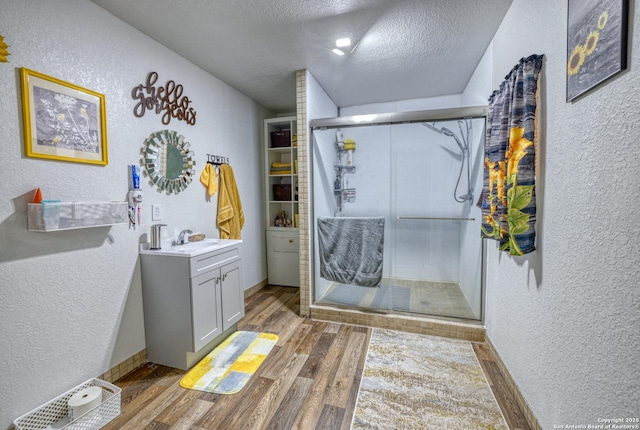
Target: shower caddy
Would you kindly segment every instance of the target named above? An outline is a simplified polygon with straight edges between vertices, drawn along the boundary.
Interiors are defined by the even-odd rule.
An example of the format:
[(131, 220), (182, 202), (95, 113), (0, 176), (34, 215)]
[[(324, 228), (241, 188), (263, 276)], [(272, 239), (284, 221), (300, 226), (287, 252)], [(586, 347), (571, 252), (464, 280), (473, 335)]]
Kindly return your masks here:
[(334, 194), (336, 202), (336, 211), (334, 216), (341, 216), (344, 203), (353, 203), (356, 198), (356, 189), (348, 187), (348, 180), (345, 176), (346, 173), (352, 174), (356, 172), (356, 168), (352, 161), (352, 149), (345, 149), (345, 141), (342, 133), (339, 129), (336, 133), (336, 140), (335, 144), (336, 152), (336, 163), (334, 167), (336, 174), (334, 189)]

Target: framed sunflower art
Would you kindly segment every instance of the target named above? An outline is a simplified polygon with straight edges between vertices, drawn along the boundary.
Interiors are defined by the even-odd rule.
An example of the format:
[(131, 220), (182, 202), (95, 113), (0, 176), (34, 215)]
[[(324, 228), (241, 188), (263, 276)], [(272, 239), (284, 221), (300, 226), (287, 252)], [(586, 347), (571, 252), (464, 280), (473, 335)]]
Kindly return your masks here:
[(566, 94), (567, 102), (574, 100), (596, 86), (627, 68), (628, 4), (628, 0), (568, 0), (568, 12)]
[(25, 156), (30, 157), (103, 165), (108, 164), (105, 101), (104, 95), (25, 68), (21, 68), (22, 96), (25, 145)]

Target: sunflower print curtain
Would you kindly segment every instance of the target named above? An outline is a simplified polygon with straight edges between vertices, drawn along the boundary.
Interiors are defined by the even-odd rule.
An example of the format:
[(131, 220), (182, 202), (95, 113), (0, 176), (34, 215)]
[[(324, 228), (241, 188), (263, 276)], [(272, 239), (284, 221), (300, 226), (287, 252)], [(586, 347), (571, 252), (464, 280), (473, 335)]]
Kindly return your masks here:
[(501, 250), (509, 251), (511, 255), (522, 255), (535, 251), (535, 225), (536, 213), (535, 190), (535, 151), (536, 103), (538, 77), (542, 64), (542, 55), (533, 55), (521, 60), (506, 77), (499, 89), (493, 92), (489, 99), (489, 109), (485, 147), (484, 179), (481, 202), (482, 216), (482, 237), (499, 240)]

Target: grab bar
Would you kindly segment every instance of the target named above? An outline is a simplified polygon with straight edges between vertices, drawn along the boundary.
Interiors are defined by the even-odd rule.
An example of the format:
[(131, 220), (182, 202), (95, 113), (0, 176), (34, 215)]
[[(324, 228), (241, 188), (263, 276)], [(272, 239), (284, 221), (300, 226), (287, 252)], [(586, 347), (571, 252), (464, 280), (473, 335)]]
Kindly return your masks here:
[(426, 217), (406, 216), (398, 216), (397, 219), (423, 220), (448, 220), (469, 221), (475, 221), (475, 218), (467, 218), (445, 217)]

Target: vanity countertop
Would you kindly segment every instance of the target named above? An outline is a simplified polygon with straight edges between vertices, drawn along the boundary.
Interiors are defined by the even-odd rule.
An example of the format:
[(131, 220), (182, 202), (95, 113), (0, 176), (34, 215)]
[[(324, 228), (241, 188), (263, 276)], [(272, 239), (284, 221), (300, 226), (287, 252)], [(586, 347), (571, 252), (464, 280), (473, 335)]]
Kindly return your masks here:
[(140, 245), (140, 254), (145, 255), (156, 255), (180, 257), (193, 257), (210, 252), (219, 250), (243, 243), (242, 240), (228, 239), (202, 239), (204, 240), (193, 242), (188, 242), (182, 245), (163, 245), (162, 249), (156, 250), (149, 249), (149, 243), (144, 243)]

